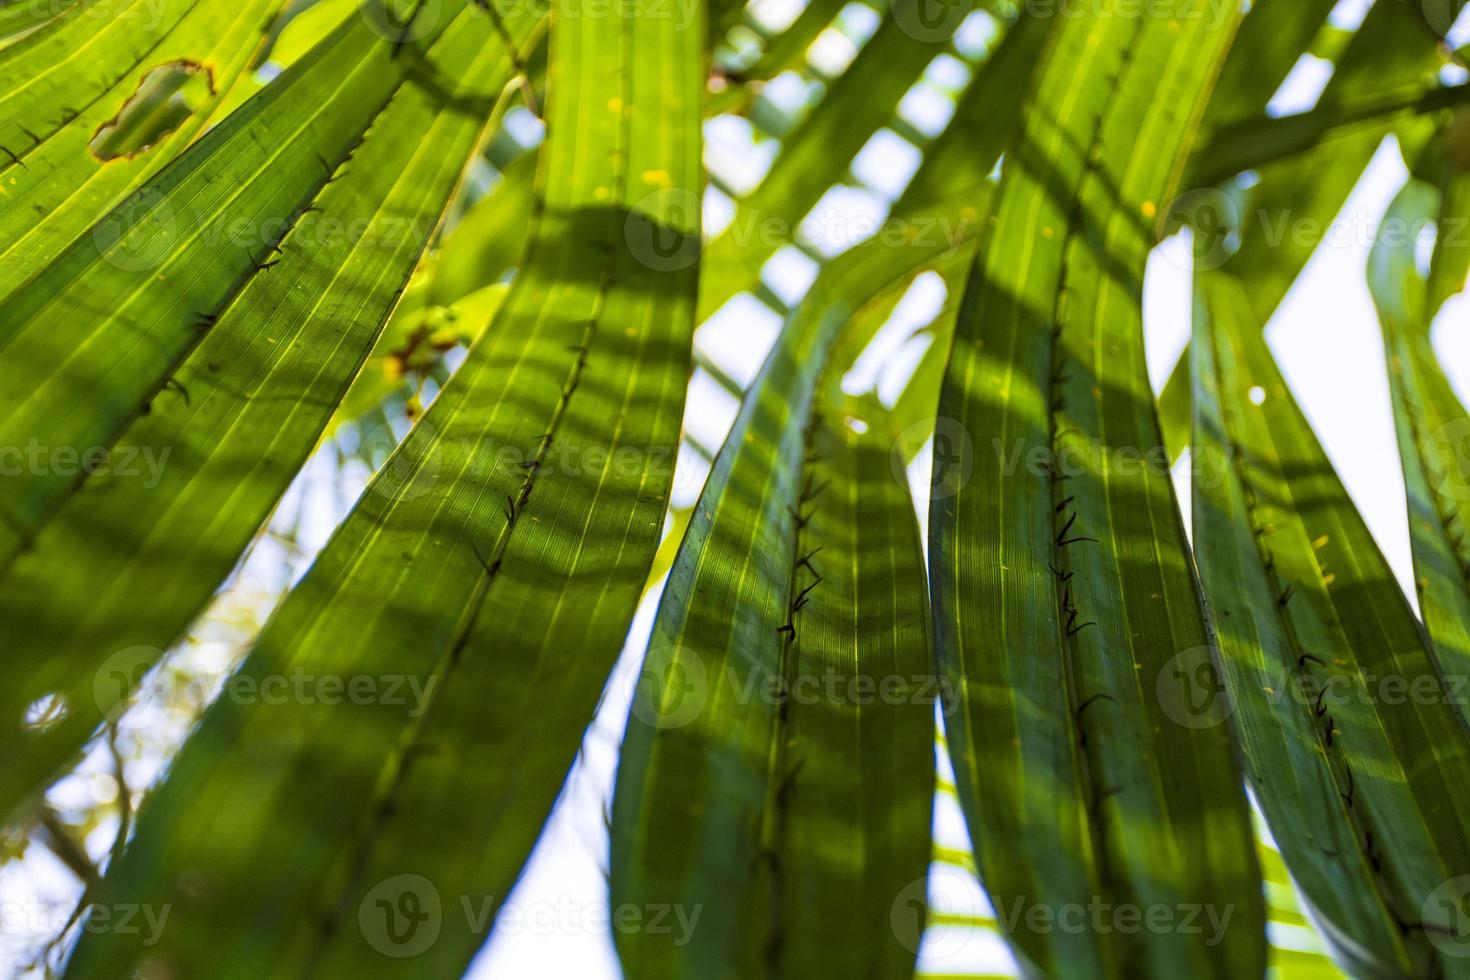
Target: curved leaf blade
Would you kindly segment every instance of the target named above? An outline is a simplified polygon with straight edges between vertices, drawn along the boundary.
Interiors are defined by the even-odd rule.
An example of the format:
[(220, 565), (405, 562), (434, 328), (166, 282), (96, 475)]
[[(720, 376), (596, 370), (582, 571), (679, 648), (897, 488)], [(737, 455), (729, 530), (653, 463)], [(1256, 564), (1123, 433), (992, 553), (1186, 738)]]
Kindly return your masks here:
[[(1436, 219), (1441, 230), (1434, 255), (1462, 248), (1453, 233), (1458, 219), (1444, 208), (1456, 206), (1455, 184), (1467, 178), (1450, 170), (1448, 192), (1412, 176), (1390, 208), (1369, 261), (1369, 284), (1382, 325), (1395, 423), (1407, 494), (1410, 534), (1420, 611), (1447, 677), (1470, 680), (1470, 492), (1470, 417), (1437, 362), (1428, 330), (1438, 292), (1416, 266), (1417, 235), (1400, 233), (1399, 229), (1421, 229)], [(1470, 720), (1470, 703), (1459, 699), (1460, 711)]]
[[(465, 917), (463, 899), (491, 916), (515, 880), (581, 742), (654, 555), (672, 480), (670, 469), (687, 379), (697, 272), (701, 32), (618, 8), (611, 17), (565, 16), (553, 26), (547, 147), (540, 156), (535, 229), (525, 263), (492, 325), (259, 638), (234, 684), (253, 691), (270, 678), (304, 672), (314, 677), (398, 679), (412, 698), (273, 703), (231, 696), (231, 685), (182, 752), (104, 890), (119, 900), (168, 904), (174, 909), (166, 937), (150, 951), (119, 935), (85, 937), (68, 975), (113, 976), (146, 955), (190, 973), (219, 968), (247, 977), (266, 970), (337, 975), (415, 976), (463, 970), (491, 920)], [(408, 894), (443, 911), (429, 940), (384, 917)], [(271, 909), (241, 927), (239, 908)]]
[(800, 223), (828, 189), (846, 174), (854, 157), (875, 130), (890, 118), (903, 95), (937, 54), (972, 5), (971, 0), (938, 0), (933, 11), (922, 9), (930, 0), (896, 0), (876, 31), (812, 113), (785, 142), (769, 173), (751, 193), (740, 200), (730, 226), (710, 243), (705, 254), (706, 273), (702, 282), (698, 320), (705, 320), (739, 292), (754, 284), (764, 263), (782, 247), (798, 238)]
[[(1083, 5), (1060, 19), (1042, 62), (1021, 137), (1007, 154), (992, 221), (967, 288), (940, 402), (929, 532), (938, 655), (954, 699), (945, 707), (950, 750), (982, 877), (1023, 968), (1045, 975), (1244, 975), (1265, 969), (1264, 914), (1250, 825), (1228, 732), (1187, 728), (1153, 683), (1176, 657), (1209, 648), (1189, 553), (1166, 469), (1142, 356), (1141, 279), (1153, 233), (1148, 221), (1174, 178), (1234, 23), (1184, 15), (1133, 17), (1108, 5)], [(1047, 928), (1036, 907), (1055, 917), (1098, 901), (1114, 906), (1197, 907), (1233, 917), (1213, 940), (1167, 928), (1136, 935)]]
[[(922, 901), (932, 794), (933, 702), (901, 697), (896, 703), (856, 704), (810, 693), (813, 682), (834, 679), (839, 690), (901, 678), (921, 695), (930, 664), (916, 526), (906, 489), (895, 480), (889, 439), (875, 412), (865, 435), (825, 405), (819, 391), (850, 307), (880, 293), (895, 252), (874, 240), (833, 261), (781, 334), (713, 466), (665, 586), (623, 744), (613, 808), (613, 901), (701, 909), (701, 927), (684, 946), (652, 934), (619, 935), (619, 952), (628, 973), (644, 977), (808, 976), (817, 965), (900, 977), (912, 973), (917, 931), (907, 945), (888, 928), (889, 907), (903, 895)], [(872, 795), (881, 772), (889, 795), (881, 805)], [(844, 902), (845, 914), (829, 914), (834, 901)]]
[[(1164, 217), (1191, 217), (1187, 212), (1200, 209), (1203, 217), (1194, 242), (1196, 265), (1224, 269), (1246, 285), (1257, 323), (1266, 324), (1332, 224), (1384, 137), (1395, 128), (1385, 124), (1348, 135), (1322, 150), (1284, 159), (1263, 169), (1259, 185), (1241, 215), (1239, 250), (1229, 255), (1228, 218), (1237, 208), (1216, 191), (1182, 194)], [(1408, 3), (1374, 3), (1342, 54), (1317, 106), (1320, 111), (1361, 103), (1385, 92), (1418, 91), (1431, 84), (1442, 62), (1436, 38), (1426, 30), (1420, 5)], [(1189, 443), (1191, 419), (1187, 350), (1174, 368), (1159, 398), (1160, 420), (1170, 451), (1176, 453)], [(1398, 125), (1396, 134), (1407, 147), (1419, 144), (1433, 126), (1431, 121), (1414, 116)], [(1465, 0), (1448, 0), (1447, 14), (1458, 14)], [(1255, 112), (1264, 113), (1264, 101)]]
[(1243, 287), (1222, 274), (1202, 276), (1195, 330), (1197, 442), (1208, 467), (1196, 483), (1195, 528), (1201, 571), (1220, 630), (1222, 661), (1257, 793), (1287, 863), (1347, 968), (1366, 975), (1467, 975), (1470, 965), (1447, 911), (1470, 884), (1470, 741), (1455, 705), (1455, 686), (1439, 665), (1393, 576), (1275, 368)]
[[(0, 52), (0, 181), (0, 300), (9, 296), (59, 256), (61, 252), (127, 194), (155, 174), (188, 146), (234, 89), (260, 49), (278, 0), (90, 0), (73, 4), (43, 28)], [(103, 162), (88, 147), (100, 127), (120, 113), (151, 68), (187, 62), (208, 71), (210, 93), (187, 119), (145, 152)]]
[[(155, 409), (133, 421), (0, 576), (0, 619), (8, 636), (0, 708), (0, 752), (17, 760), (0, 774), (0, 813), (33, 795), (80, 749), (104, 716), (112, 716), (140, 673), (176, 641), (230, 571), (314, 447), (364, 360), (491, 118), (463, 112), (464, 101), (493, 100), (511, 74), (515, 55), (504, 50), (485, 18), (466, 13), (429, 55), (459, 87), (443, 93), (412, 86), (395, 96), (355, 155), (354, 167), (322, 190), (268, 274), (254, 276), (222, 310), (155, 400)], [(28, 704), (59, 696), (68, 715), (41, 732), (24, 722)], [(512, 22), (522, 41), (538, 21), (529, 16)], [(120, 655), (127, 661), (120, 681), (108, 674)]]
[[(254, 278), (274, 270), (285, 250), (315, 248), (301, 236), (301, 223), (406, 81), (443, 88), (423, 54), (456, 17), (476, 16), (457, 4), (437, 7), (438, 19), (408, 27), (401, 46), (383, 37), (384, 29), (366, 17), (353, 18), (130, 198), (0, 306), (0, 445), (37, 445), (82, 454), (111, 447), (127, 425), (148, 412), (173, 371)], [(7, 567), (80, 483), (76, 470), (45, 466), (8, 480), (0, 502), (0, 568)]]

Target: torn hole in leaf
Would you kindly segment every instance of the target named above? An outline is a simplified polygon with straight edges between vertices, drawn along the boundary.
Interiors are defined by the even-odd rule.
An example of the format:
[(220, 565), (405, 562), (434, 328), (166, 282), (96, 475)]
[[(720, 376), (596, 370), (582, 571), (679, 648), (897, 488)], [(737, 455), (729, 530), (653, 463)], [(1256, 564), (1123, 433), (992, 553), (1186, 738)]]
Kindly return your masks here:
[(149, 149), (178, 128), (204, 105), (215, 92), (212, 69), (190, 60), (178, 60), (154, 67), (144, 74), (137, 89), (124, 103), (116, 116), (101, 124), (88, 146), (94, 156), (103, 161), (134, 156)]

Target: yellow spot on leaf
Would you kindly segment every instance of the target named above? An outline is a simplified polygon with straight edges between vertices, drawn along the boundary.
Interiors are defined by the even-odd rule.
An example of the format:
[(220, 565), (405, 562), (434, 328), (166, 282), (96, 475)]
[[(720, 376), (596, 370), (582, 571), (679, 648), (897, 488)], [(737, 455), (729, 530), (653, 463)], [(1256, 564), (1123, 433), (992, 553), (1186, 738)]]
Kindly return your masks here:
[(1329, 540), (1329, 536), (1324, 534), (1313, 541), (1313, 545), (1314, 549), (1319, 550), (1327, 544)]
[(607, 104), (609, 110), (616, 113), (622, 111), (623, 107), (623, 101), (619, 98), (615, 97), (610, 99)]
[(1151, 219), (1157, 216), (1157, 205), (1151, 201), (1145, 201), (1141, 206), (1141, 211), (1144, 217)]
[(1042, 230), (1043, 237), (1050, 239), (1054, 237), (1055, 231), (1049, 226), (1045, 226)]
[(671, 183), (671, 178), (667, 171), (660, 169), (644, 171), (642, 175), (643, 182), (648, 185), (662, 187), (668, 187)]
[(1335, 573), (1328, 573), (1323, 579), (1324, 585), (1330, 585), (1334, 583), (1336, 578)]

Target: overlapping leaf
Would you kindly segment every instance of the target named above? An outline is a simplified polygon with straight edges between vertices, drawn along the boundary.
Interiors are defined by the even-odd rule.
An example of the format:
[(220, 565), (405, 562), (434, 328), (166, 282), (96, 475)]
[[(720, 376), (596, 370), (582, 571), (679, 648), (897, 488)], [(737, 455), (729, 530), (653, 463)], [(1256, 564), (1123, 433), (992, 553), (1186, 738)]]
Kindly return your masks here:
[[(1465, 215), (1459, 186), (1470, 182), (1450, 161), (1438, 159), (1444, 188), (1412, 176), (1389, 210), (1370, 259), (1369, 283), (1382, 323), (1395, 420), (1409, 506), (1408, 513), (1420, 610), (1447, 676), (1470, 681), (1470, 515), (1470, 419), (1440, 367), (1431, 344), (1429, 327), (1438, 308), (1439, 294), (1455, 288), (1452, 282), (1432, 286), (1417, 267), (1415, 251), (1424, 228), (1437, 223), (1438, 234), (1432, 267), (1441, 270), (1455, 261), (1446, 256), (1467, 247), (1460, 237)], [(1470, 720), (1470, 697), (1460, 700), (1460, 709)]]
[[(65, 6), (42, 28), (0, 51), (0, 244), (0, 299), (4, 299), (57, 258), (63, 249), (131, 191), (180, 153), (202, 130), (215, 108), (227, 97), (260, 48), (280, 0), (81, 0)], [(123, 110), (152, 70), (186, 63), (207, 72), (212, 92), (189, 117), (145, 151), (104, 162), (89, 148), (96, 132)], [(15, 9), (59, 8), (49, 0), (23, 0)]]
[[(1007, 153), (992, 221), (966, 292), (940, 403), (930, 521), (930, 563), (937, 647), (953, 699), (945, 711), (950, 748), (982, 878), (1024, 968), (1046, 975), (1246, 975), (1264, 970), (1263, 912), (1249, 820), (1228, 731), (1191, 729), (1156, 684), (1178, 656), (1208, 655), (1208, 639), (1183, 529), (1166, 469), (1142, 352), (1141, 280), (1159, 204), (1168, 192), (1234, 27), (1231, 17), (1128, 16), (1126, 4), (1103, 3), (1067, 11), (1041, 64), (1021, 136)], [(1212, 935), (1181, 927), (1142, 931), (1053, 929), (1060, 916), (1097, 905), (1201, 909), (1232, 917)]]
[[(1434, 129), (1434, 121), (1415, 115), (1392, 125), (1388, 123), (1356, 129), (1314, 152), (1295, 155), (1260, 170), (1258, 183), (1243, 207), (1221, 191), (1195, 187), (1170, 204), (1164, 218), (1189, 220), (1196, 225), (1194, 244), (1197, 266), (1226, 269), (1246, 286), (1256, 321), (1265, 325), (1321, 241), (1331, 238), (1332, 224), (1384, 137), (1393, 131), (1410, 157)], [(1437, 38), (1425, 27), (1424, 10), (1418, 3), (1375, 3), (1339, 58), (1316, 108), (1324, 114), (1388, 96), (1422, 93), (1432, 82), (1443, 60)], [(1187, 353), (1176, 365), (1159, 399), (1160, 418), (1168, 446), (1175, 454), (1188, 443), (1190, 421)], [(1278, 24), (1291, 17), (1288, 4), (1256, 5), (1247, 20), (1263, 14)], [(1221, 122), (1244, 121), (1265, 111), (1264, 100), (1256, 108), (1230, 112)], [(1464, 0), (1445, 0), (1439, 11), (1454, 16), (1464, 5)], [(1263, 87), (1251, 89), (1262, 100), (1271, 94)], [(1253, 52), (1241, 52), (1249, 72)]]
[(893, 471), (892, 440), (880, 409), (854, 413), (819, 394), (832, 348), (854, 305), (878, 293), (896, 258), (931, 261), (926, 248), (897, 249), (872, 242), (835, 261), (784, 330), (715, 462), (665, 587), (622, 749), (613, 815), (613, 902), (701, 909), (701, 927), (684, 946), (651, 932), (619, 935), (620, 953), (628, 973), (644, 977), (807, 976), (820, 969), (898, 977), (911, 974), (919, 927), (906, 940), (887, 927), (890, 906), (903, 898), (922, 904), (932, 795), (933, 679), (924, 613), (924, 590), (912, 504)]
[[(1313, 436), (1271, 359), (1243, 288), (1221, 272), (1200, 276), (1193, 350), (1195, 380), (1195, 538), (1200, 567), (1220, 637), (1221, 663), (1256, 794), (1293, 876), (1343, 965), (1356, 975), (1458, 977), (1470, 970), (1457, 910), (1470, 885), (1470, 741), (1457, 707), (1462, 685), (1445, 674), (1381, 554)], [(1208, 663), (1199, 662), (1180, 675), (1186, 698), (1200, 698), (1223, 728), (1224, 706)]]
[[(923, 694), (927, 639), (912, 610), (923, 594), (922, 571), (913, 565), (912, 518), (903, 475), (909, 452), (923, 441), (895, 429), (875, 401), (847, 402), (835, 395), (836, 382), (877, 330), (908, 280), (923, 268), (949, 268), (970, 252), (989, 203), (987, 177), (1019, 111), (1031, 65), (1019, 55), (1040, 45), (1046, 23), (1028, 20), (981, 73), (966, 102), (992, 109), (931, 150), (889, 226), (829, 265), (784, 329), (715, 464), (665, 588), (623, 748), (614, 807), (613, 900), (702, 908), (701, 929), (685, 947), (655, 935), (623, 935), (619, 944), (627, 971), (640, 976), (702, 976), (725, 968), (749, 976), (806, 976), (821, 970), (900, 977), (910, 972), (924, 920), (933, 699)], [(886, 821), (875, 814), (878, 779), (892, 804)], [(871, 703), (854, 704), (846, 691), (875, 689)]]
[(875, 130), (890, 118), (902, 96), (943, 47), (972, 5), (970, 0), (943, 0), (927, 10), (924, 0), (896, 0), (877, 30), (810, 115), (784, 142), (780, 155), (758, 187), (739, 202), (730, 226), (710, 243), (705, 260), (706, 273), (701, 284), (699, 320), (707, 318), (739, 291), (754, 285), (763, 264), (783, 246), (797, 240), (803, 220), (825, 192), (847, 172), (853, 158)]
[[(464, 969), (524, 862), (578, 747), (640, 594), (667, 503), (688, 367), (697, 265), (702, 33), (619, 8), (594, 18), (575, 3), (553, 29), (547, 145), (541, 154), (533, 244), (496, 320), (275, 616), (179, 758), (140, 823), (135, 841), (104, 884), (102, 900), (166, 904), (173, 910), (166, 936), (151, 950), (118, 933), (85, 936), (70, 966), (70, 976), (116, 976), (145, 961), (185, 974), (437, 975)], [(334, 678), (355, 697), (261, 699), (272, 678)], [(411, 907), (419, 930), (393, 915)], [(430, 906), (438, 911), (431, 926), (417, 914)]]
[[(0, 619), (7, 633), (0, 751), (17, 760), (0, 774), (0, 813), (9, 810), (53, 775), (159, 655), (177, 639), (227, 574), (306, 459), (359, 368), (450, 198), (516, 60), (485, 16), (464, 9), (425, 57), (424, 69), (455, 80), (451, 89), (409, 82), (381, 110), (350, 164), (317, 194), (274, 258), (203, 323), (189, 325), (173, 340), (198, 343), (148, 407), (111, 442), (98, 436), (90, 459), (79, 449), (68, 466), (53, 445), (37, 461), (52, 473), (45, 493), (70, 494), (21, 548), (13, 547), (0, 565)], [(58, 698), (66, 716), (40, 731), (23, 723), (29, 704)], [(308, 73), (280, 80), (287, 92), (309, 92), (327, 77)], [(388, 41), (367, 34), (361, 56), (368, 64), (392, 51)], [(199, 165), (204, 173), (230, 164), (205, 142), (184, 157), (213, 154)], [(509, 22), (523, 44), (539, 19), (519, 13)], [(86, 363), (96, 367), (116, 356), (101, 345)], [(134, 326), (147, 330), (152, 307), (142, 307)], [(132, 282), (153, 279), (151, 267), (132, 271)], [(256, 239), (247, 223), (243, 228), (245, 249)], [(116, 418), (128, 418), (126, 406), (112, 406)]]
[[(316, 247), (292, 233), (410, 75), (416, 84), (445, 89), (421, 54), (464, 8), (445, 5), (391, 30), (368, 15), (348, 20), (277, 84), (269, 86), (113, 212), (0, 306), (0, 446), (35, 445), (80, 456), (108, 448), (132, 420), (147, 412), (172, 371), (255, 277), (274, 268), (284, 250)], [(31, 467), (8, 482), (0, 499), (0, 568), (10, 563), (80, 481), (75, 467)], [(490, 107), (483, 98), (460, 108), (484, 114)]]

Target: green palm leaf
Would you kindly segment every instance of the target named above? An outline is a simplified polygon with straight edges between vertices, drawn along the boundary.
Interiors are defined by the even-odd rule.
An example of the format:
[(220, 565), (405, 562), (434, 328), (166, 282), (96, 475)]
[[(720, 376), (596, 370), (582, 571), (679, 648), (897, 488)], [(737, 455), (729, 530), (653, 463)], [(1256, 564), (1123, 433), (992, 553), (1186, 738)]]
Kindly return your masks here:
[[(1438, 308), (1428, 282), (1416, 265), (1417, 230), (1436, 220), (1440, 230), (1433, 266), (1443, 270), (1446, 253), (1464, 249), (1454, 230), (1465, 213), (1448, 210), (1460, 204), (1455, 185), (1470, 182), (1447, 161), (1439, 161), (1445, 172), (1447, 194), (1436, 185), (1412, 176), (1390, 208), (1370, 259), (1369, 281), (1383, 330), (1394, 414), (1408, 500), (1410, 530), (1420, 611), (1448, 677), (1463, 685), (1470, 676), (1470, 522), (1470, 420), (1439, 365), (1430, 341), (1429, 326)], [(1470, 719), (1470, 692), (1456, 702)]]
[[(786, 327), (747, 397), (706, 484), (664, 589), (623, 745), (613, 812), (613, 902), (701, 909), (701, 926), (685, 946), (648, 932), (618, 937), (625, 970), (639, 977), (806, 976), (819, 969), (900, 977), (911, 973), (919, 926), (906, 943), (887, 927), (890, 906), (902, 897), (922, 903), (932, 794), (933, 689), (917, 528), (906, 489), (895, 479), (891, 435), (876, 405), (857, 409), (838, 400), (829, 356), (853, 309), (878, 296), (895, 261), (930, 262), (929, 249), (885, 246), (873, 240), (833, 262)], [(874, 687), (881, 679), (904, 687), (891, 701), (876, 702), (845, 693)], [(882, 780), (883, 802), (871, 795)], [(830, 681), (843, 696), (825, 693)]]
[[(391, 30), (367, 16), (351, 19), (293, 68), (291, 77), (269, 86), (118, 208), (0, 306), (0, 444), (69, 448), (78, 454), (109, 446), (169, 383), (170, 373), (259, 275), (273, 271), (285, 251), (314, 249), (301, 226), (407, 80), (444, 91), (445, 85), (421, 55), (454, 19), (480, 16), (452, 5)], [(75, 471), (33, 467), (8, 482), (0, 506), (0, 569), (9, 564), (78, 484)], [(462, 108), (486, 114), (490, 106), (478, 98)], [(99, 397), (80, 399), (80, 392), (99, 392)]]
[(25, 35), (65, 12), (71, 5), (80, 0), (63, 0), (59, 3), (31, 2), (27, 0), (13, 0), (0, 5), (0, 49), (13, 43)]
[(1268, 117), (1219, 127), (1193, 158), (1185, 179), (1186, 186), (1200, 187), (1218, 184), (1239, 173), (1261, 167), (1339, 139), (1349, 139), (1364, 130), (1380, 136), (1385, 123), (1403, 117), (1409, 120), (1470, 102), (1470, 85), (1442, 86), (1437, 82), (1399, 93), (1380, 94), (1355, 102), (1339, 103), (1285, 117)]
[[(57, 258), (64, 248), (125, 196), (173, 159), (201, 132), (213, 112), (237, 85), (261, 45), (279, 0), (86, 0), (70, 5), (39, 30), (0, 51), (0, 243), (0, 299), (5, 298)], [(103, 162), (88, 146), (101, 126), (116, 118), (152, 69), (185, 61), (209, 71), (212, 94), (203, 98), (195, 111), (147, 151)], [(41, 0), (22, 0), (17, 9), (56, 8)]]
[(787, 139), (771, 170), (752, 193), (739, 201), (732, 223), (707, 249), (698, 316), (702, 322), (738, 292), (754, 284), (763, 264), (784, 245), (796, 240), (800, 223), (825, 192), (846, 173), (853, 158), (875, 130), (890, 118), (900, 99), (942, 47), (971, 5), (970, 0), (937, 0), (938, 12), (924, 9), (929, 0), (896, 0), (872, 38), (862, 47), (855, 60), (799, 128)]
[[(968, 286), (940, 403), (930, 521), (930, 558), (938, 651), (954, 698), (945, 711), (950, 747), (982, 878), (1024, 968), (1045, 975), (1244, 975), (1265, 969), (1264, 916), (1247, 811), (1228, 733), (1189, 728), (1154, 683), (1176, 657), (1208, 654), (1208, 639), (1179, 514), (1166, 470), (1142, 353), (1140, 294), (1153, 217), (1171, 182), (1235, 24), (1194, 17), (1130, 17), (1106, 3), (1062, 19), (1039, 71), (1022, 135), (1007, 155), (991, 225)], [(1101, 901), (1109, 907), (1198, 908), (1232, 916), (1213, 937), (1183, 928), (1126, 932), (1056, 928), (1055, 922)]]
[[(1254, 788), (1291, 872), (1344, 966), (1358, 976), (1465, 976), (1470, 970), (1451, 910), (1470, 885), (1470, 742), (1454, 704), (1455, 693), (1380, 553), (1275, 368), (1241, 285), (1219, 273), (1200, 275), (1195, 330), (1195, 537), (1202, 575), (1220, 634), (1221, 660)], [(1210, 679), (1197, 663), (1188, 685), (1211, 696)]]
[(1243, 20), (1212, 92), (1201, 126), (1202, 147), (1220, 126), (1258, 118), (1324, 25), (1338, 0), (1256, 0)]
[[(1432, 120), (1412, 115), (1395, 127), (1387, 123), (1354, 131), (1314, 152), (1292, 156), (1262, 169), (1259, 186), (1242, 209), (1217, 191), (1181, 195), (1165, 217), (1203, 219), (1194, 243), (1197, 264), (1226, 270), (1246, 285), (1256, 322), (1266, 324), (1320, 242), (1330, 237), (1332, 223), (1384, 137), (1393, 131), (1410, 157), (1435, 126)], [(1420, 4), (1376, 2), (1352, 37), (1318, 103), (1318, 111), (1329, 112), (1391, 93), (1416, 92), (1430, 84), (1443, 61), (1434, 36), (1426, 30)], [(1177, 363), (1159, 399), (1159, 414), (1168, 447), (1176, 453), (1189, 443), (1190, 387), (1186, 352)], [(1230, 254), (1230, 217), (1239, 210), (1239, 249)], [(1445, 0), (1451, 13), (1458, 13), (1465, 0)], [(1278, 13), (1262, 5), (1250, 15)], [(1264, 113), (1264, 101), (1250, 113)]]
[[(932, 775), (927, 764), (933, 721), (914, 704), (782, 703), (749, 698), (769, 684), (838, 674), (842, 683), (869, 684), (885, 677), (921, 696), (904, 674), (932, 670), (918, 656), (928, 643), (910, 608), (924, 588), (907, 547), (911, 506), (898, 481), (919, 439), (912, 423), (899, 430), (875, 400), (844, 402), (835, 394), (836, 381), (874, 336), (910, 279), (926, 268), (953, 270), (970, 255), (991, 195), (987, 177), (1015, 123), (1045, 21), (1022, 19), (979, 75), (956, 118), (961, 137), (936, 140), (884, 230), (829, 264), (784, 329), (718, 457), (670, 573), (625, 738), (614, 805), (613, 888), (615, 902), (675, 902), (702, 909), (704, 927), (689, 947), (671, 947), (663, 936), (624, 936), (620, 948), (630, 973), (660, 976), (698, 975), (728, 958), (737, 973), (803, 976), (840, 958), (850, 972), (870, 963), (885, 976), (910, 972), (922, 925), (925, 855), (894, 840), (901, 832), (926, 842)], [(908, 773), (887, 826), (872, 815), (872, 800), (856, 807), (844, 767), (872, 778), (895, 757)], [(908, 753), (865, 762), (871, 740), (890, 728), (906, 740)], [(815, 512), (803, 525), (807, 493), (826, 484)], [(851, 841), (845, 867), (833, 867), (838, 841)], [(833, 648), (858, 658), (841, 669), (830, 663)], [(739, 771), (739, 795), (724, 792), (730, 772)], [(838, 900), (849, 903), (835, 916), (815, 912)], [(821, 562), (801, 562), (812, 547), (822, 547)], [(846, 726), (857, 734), (845, 743), (832, 741)], [(691, 703), (687, 680), (702, 678)], [(820, 567), (822, 583), (804, 594)]]
[[(263, 632), (234, 683), (255, 691), (272, 678), (297, 675), (374, 683), (379, 696), (328, 702), (225, 695), (214, 705), (140, 822), (136, 839), (103, 887), (112, 900), (170, 905), (174, 924), (158, 948), (118, 934), (87, 935), (70, 965), (69, 976), (117, 976), (145, 955), (185, 973), (413, 976), (463, 970), (525, 860), (571, 764), (641, 592), (668, 498), (693, 325), (700, 185), (699, 87), (702, 32), (623, 11), (592, 18), (575, 6), (553, 27), (547, 145), (540, 157), (535, 228), (527, 258), (495, 321)], [(406, 933), (393, 912), (437, 907), (432, 926)], [(240, 908), (270, 908), (272, 913), (241, 924)]]
[[(0, 735), (0, 750), (17, 759), (0, 774), (0, 812), (6, 812), (34, 791), (81, 747), (91, 732), (208, 601), (307, 458), (372, 345), (487, 125), (487, 117), (463, 111), (466, 103), (494, 102), (515, 63), (484, 16), (465, 11), (427, 55), (437, 70), (459, 82), (442, 93), (412, 85), (389, 102), (345, 172), (320, 191), (268, 271), (251, 279), (223, 306), (157, 397), (154, 410), (135, 418), (97, 458), (105, 461), (78, 486), (59, 471), (46, 492), (67, 495), (23, 544), (17, 535), (0, 567), (0, 616), (9, 631), (0, 714), (17, 721), (41, 698), (59, 698), (68, 714), (42, 731), (11, 722)], [(536, 21), (527, 17), (512, 22), (523, 37)], [(152, 279), (151, 269), (138, 269), (133, 278)], [(88, 363), (112, 356), (104, 347)]]

